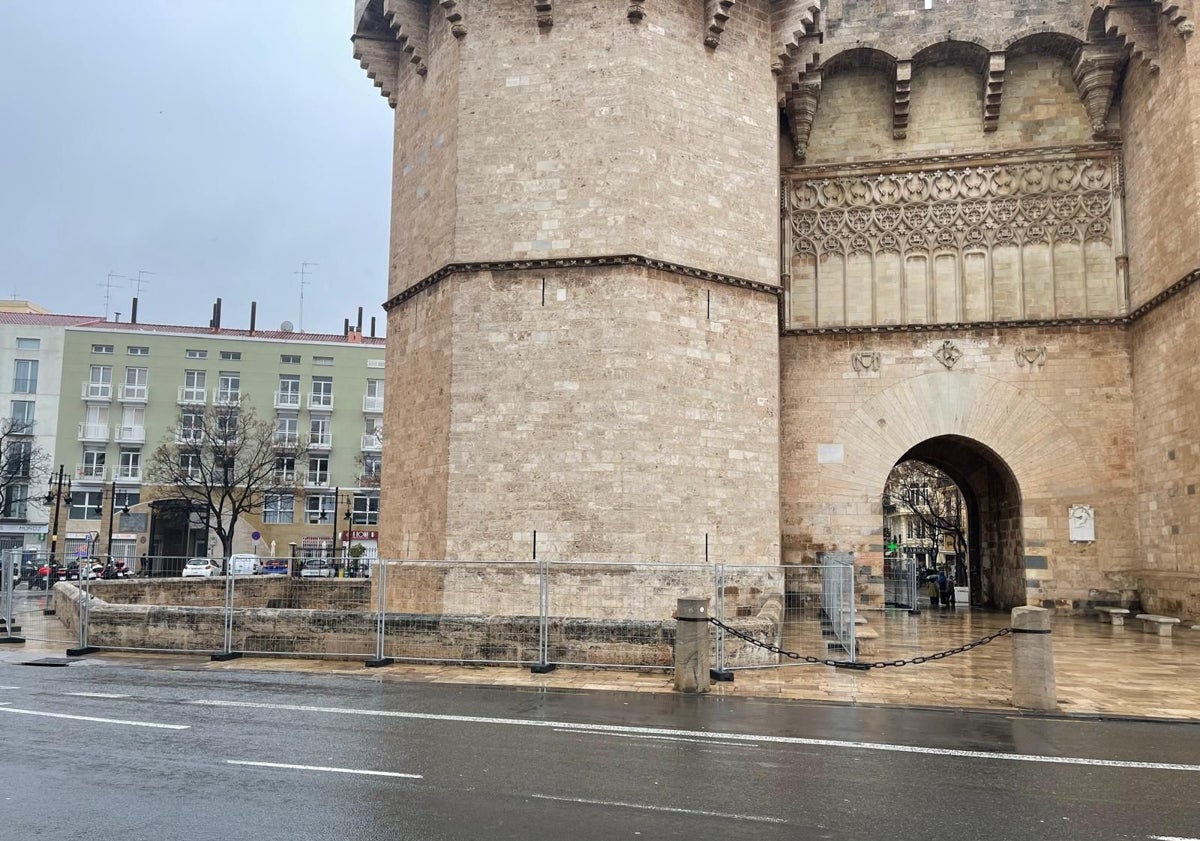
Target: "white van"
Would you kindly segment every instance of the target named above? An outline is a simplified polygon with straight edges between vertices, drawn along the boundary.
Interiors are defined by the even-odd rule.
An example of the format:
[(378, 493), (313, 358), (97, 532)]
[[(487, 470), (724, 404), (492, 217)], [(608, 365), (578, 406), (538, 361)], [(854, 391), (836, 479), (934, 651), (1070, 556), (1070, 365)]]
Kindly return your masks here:
[(236, 553), (231, 555), (228, 561), (228, 566), (229, 574), (236, 576), (255, 575), (261, 574), (262, 570), (261, 563), (257, 555), (251, 554), (240, 554)]

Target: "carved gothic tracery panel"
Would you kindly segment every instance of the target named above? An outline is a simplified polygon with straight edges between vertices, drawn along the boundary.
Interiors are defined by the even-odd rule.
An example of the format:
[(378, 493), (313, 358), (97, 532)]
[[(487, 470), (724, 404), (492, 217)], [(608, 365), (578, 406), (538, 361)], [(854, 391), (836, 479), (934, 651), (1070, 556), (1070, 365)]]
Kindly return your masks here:
[(789, 327), (920, 324), (1113, 316), (1125, 312), (1124, 280), (1118, 272), (1120, 206), (1115, 153), (1105, 151), (1084, 156), (938, 166), (904, 172), (865, 169), (849, 174), (823, 170), (796, 173), (784, 183), (784, 274), (790, 278)]

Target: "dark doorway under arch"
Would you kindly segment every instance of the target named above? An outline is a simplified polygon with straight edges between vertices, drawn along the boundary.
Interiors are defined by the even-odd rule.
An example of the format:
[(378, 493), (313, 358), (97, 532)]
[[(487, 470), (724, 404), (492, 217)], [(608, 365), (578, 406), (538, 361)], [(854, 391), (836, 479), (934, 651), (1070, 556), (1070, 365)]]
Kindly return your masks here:
[(996, 453), (981, 443), (962, 436), (939, 436), (924, 441), (907, 451), (897, 462), (918, 461), (931, 465), (944, 473), (957, 485), (965, 503), (967, 515), (967, 549), (971, 605), (1005, 610), (1025, 604), (1024, 544), (1020, 490), (1012, 471)]

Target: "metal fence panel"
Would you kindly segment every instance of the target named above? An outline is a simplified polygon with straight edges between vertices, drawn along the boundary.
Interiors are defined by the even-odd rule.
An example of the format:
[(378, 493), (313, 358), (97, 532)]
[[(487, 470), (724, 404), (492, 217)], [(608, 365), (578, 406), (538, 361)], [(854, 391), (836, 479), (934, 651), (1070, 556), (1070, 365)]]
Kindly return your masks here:
[[(66, 597), (71, 591), (64, 587), (62, 592), (56, 592), (55, 585), (67, 580), (68, 572), (64, 565), (52, 563), (53, 559), (49, 554), (29, 555), (22, 552), (20, 556), (20, 587), (14, 576), (10, 598), (12, 623), (6, 626), (12, 630), (12, 635), (28, 640), (59, 645), (65, 648), (77, 646), (78, 626), (71, 619), (69, 607), (73, 603)], [(72, 586), (78, 582), (78, 561), (69, 573)], [(59, 607), (63, 607), (63, 614), (59, 615)]]
[[(759, 566), (725, 565), (716, 572), (719, 579), (715, 610), (721, 621), (740, 633), (752, 636), (758, 643), (772, 645), (787, 651), (815, 657), (843, 656), (840, 643), (831, 633), (823, 598), (824, 569), (819, 565), (767, 565)], [(717, 668), (733, 670), (802, 665), (807, 662), (779, 655), (723, 632), (718, 629), (716, 652)]]
[(846, 656), (851, 662), (855, 662), (855, 616), (854, 557), (849, 553), (824, 553), (820, 556), (822, 572), (822, 604), (829, 629), (840, 644)]
[(543, 584), (538, 562), (378, 561), (372, 568), (386, 567), (375, 577), (385, 589), (383, 656), (397, 660), (468, 663), (527, 664), (543, 662), (541, 598)]

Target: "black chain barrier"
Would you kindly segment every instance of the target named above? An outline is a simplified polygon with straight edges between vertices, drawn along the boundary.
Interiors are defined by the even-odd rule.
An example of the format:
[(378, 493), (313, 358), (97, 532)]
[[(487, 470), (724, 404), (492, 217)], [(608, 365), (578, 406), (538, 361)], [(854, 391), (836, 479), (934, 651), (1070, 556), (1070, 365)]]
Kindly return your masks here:
[(709, 622), (728, 633), (751, 644), (787, 658), (812, 664), (821, 664), (838, 668), (866, 671), (871, 669), (915, 665), (938, 660), (969, 651), (1012, 633), (1012, 629), (1008, 627), (1002, 628), (994, 633), (957, 647), (929, 655), (919, 656), (905, 660), (858, 662), (828, 658), (820, 658), (789, 651), (767, 642), (758, 640), (751, 635), (738, 630), (711, 616)]

